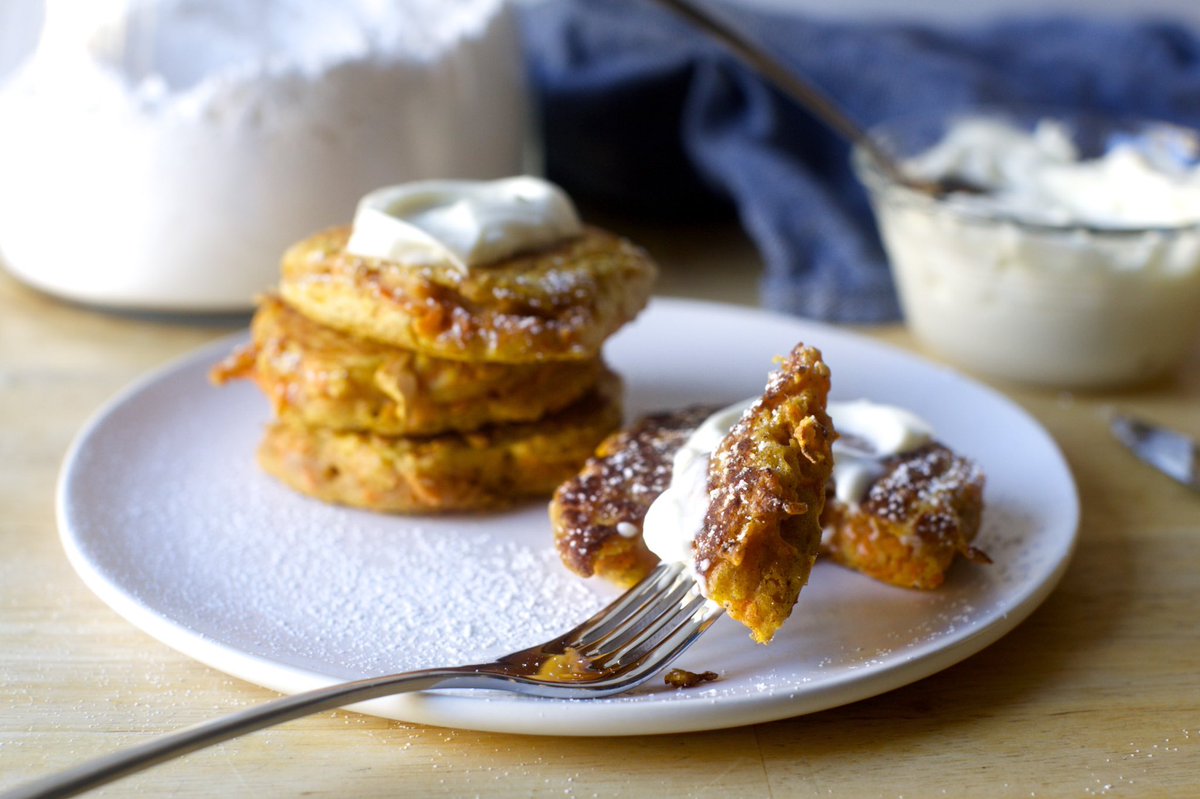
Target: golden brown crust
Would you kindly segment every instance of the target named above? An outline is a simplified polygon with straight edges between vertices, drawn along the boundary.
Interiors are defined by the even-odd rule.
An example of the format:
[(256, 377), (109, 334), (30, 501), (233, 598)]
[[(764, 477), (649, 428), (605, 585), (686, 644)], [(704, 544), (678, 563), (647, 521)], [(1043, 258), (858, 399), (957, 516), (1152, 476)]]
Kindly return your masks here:
[(230, 357), (213, 371), (216, 382), (237, 378), (252, 378), (271, 402), (277, 417), (282, 421), (343, 431), (356, 430), (388, 435), (429, 435), (452, 431), (471, 431), (490, 424), (531, 421), (569, 406), (594, 386), (605, 368), (599, 359), (519, 364), (453, 361), (345, 334), (308, 319), (274, 295), (261, 297), (251, 327), (254, 344)]
[(609, 372), (595, 390), (567, 409), (537, 422), (495, 426), (474, 432), (425, 437), (389, 437), (361, 432), (340, 432), (322, 428), (276, 422), (270, 425), (259, 451), (259, 461), (264, 470), (298, 491), (324, 501), (385, 512), (418, 513), (489, 510), (510, 506), (523, 499), (549, 495), (559, 484), (573, 475), (599, 442), (621, 423), (620, 380)]
[(985, 553), (971, 545), (979, 529), (983, 506), (984, 475), (978, 465), (935, 442), (919, 449), (885, 459), (882, 473), (870, 486), (863, 503), (852, 507), (830, 496), (823, 519), (825, 530), (823, 551), (840, 564), (887, 583), (907, 588), (934, 589), (943, 584), (947, 570), (958, 554), (979, 563), (991, 562)]
[(762, 398), (748, 409), (711, 456), (708, 473), (710, 504), (695, 544), (696, 569), (704, 580), (707, 596), (724, 607), (731, 617), (748, 627), (754, 640), (766, 644), (789, 616), (817, 556), (821, 536), (820, 517), (833, 466), (832, 445), (836, 435), (826, 410), (831, 374), (817, 349), (798, 344), (771, 376)]
[(293, 246), (283, 256), (281, 290), (283, 297), (302, 313), (329, 326), (364, 337), (450, 359), (512, 362), (596, 358), (604, 340), (646, 305), (657, 272), (646, 252), (623, 239), (595, 228), (586, 228), (584, 234), (560, 245), (511, 257), (464, 273), (448, 264), (410, 266), (384, 260), (354, 256), (344, 251), (350, 230), (343, 227), (319, 233)]
[(690, 688), (703, 683), (719, 680), (719, 674), (712, 671), (706, 671), (698, 673), (676, 668), (669, 671), (664, 675), (664, 684), (677, 689)]
[(577, 475), (556, 490), (549, 509), (557, 549), (564, 565), (583, 578), (596, 574), (623, 587), (632, 586), (652, 570), (658, 559), (644, 544), (641, 534), (645, 514), (653, 500), (666, 489), (671, 477), (673, 455), (698, 425), (718, 408), (711, 406), (698, 406), (682, 410), (648, 415), (628, 428), (606, 438)]

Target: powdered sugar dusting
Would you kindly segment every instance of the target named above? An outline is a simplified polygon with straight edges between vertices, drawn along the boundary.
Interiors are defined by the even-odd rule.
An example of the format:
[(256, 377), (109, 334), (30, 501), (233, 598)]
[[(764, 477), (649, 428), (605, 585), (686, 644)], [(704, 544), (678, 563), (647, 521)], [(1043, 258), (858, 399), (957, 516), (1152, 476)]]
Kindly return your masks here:
[[(89, 452), (88, 469), (108, 477), (78, 500), (106, 517), (107, 527), (137, 534), (104, 540), (93, 556), (168, 616), (209, 637), (232, 641), (251, 652), (346, 678), (420, 668), (480, 662), (564, 632), (599, 608), (606, 595), (565, 572), (554, 552), (544, 503), (495, 516), (428, 518), (386, 516), (326, 505), (294, 494), (261, 473), (252, 460), (257, 424), (236, 432), (238, 447), (205, 449), (184, 460), (177, 456), (183, 440), (206, 441), (206, 424), (202, 414), (121, 437), (119, 444)], [(214, 504), (213, 489), (219, 485), (224, 499)]]
[[(228, 342), (154, 378), (113, 407), (84, 435), (64, 471), (61, 511), (64, 539), (82, 573), (108, 602), (137, 603), (136, 623), (186, 652), (252, 680), (296, 691), (298, 682), (281, 671), (304, 669), (333, 678), (482, 660), (553, 637), (576, 624), (616, 593), (611, 588), (574, 577), (557, 561), (544, 502), (496, 515), (425, 518), (385, 516), (338, 508), (301, 497), (266, 477), (253, 462), (253, 448), (270, 413), (264, 399), (248, 384), (213, 390), (203, 374), (233, 347)], [(1078, 515), (1073, 483), (1052, 441), (1013, 405), (971, 384), (895, 353), (886, 356), (841, 332), (707, 306), (668, 303), (652, 309), (610, 343), (605, 357), (626, 379), (631, 414), (748, 394), (773, 356), (800, 338), (820, 343), (843, 391), (912, 407), (944, 433), (948, 445), (978, 461), (987, 479), (983, 526), (975, 543), (992, 556), (992, 565), (959, 561), (937, 591), (917, 592), (885, 585), (819, 560), (792, 616), (769, 647), (754, 645), (744, 627), (724, 617), (674, 664), (681, 669), (717, 672), (718, 681), (676, 691), (655, 680), (631, 694), (598, 701), (536, 700), (491, 692), (428, 696), (378, 709), (403, 720), (515, 732), (606, 735), (690, 730), (805, 713), (860, 699), (930, 674), (982, 648), (1021, 621), (1050, 592), (1070, 557)], [(243, 654), (258, 657), (250, 663), (230, 661)]]

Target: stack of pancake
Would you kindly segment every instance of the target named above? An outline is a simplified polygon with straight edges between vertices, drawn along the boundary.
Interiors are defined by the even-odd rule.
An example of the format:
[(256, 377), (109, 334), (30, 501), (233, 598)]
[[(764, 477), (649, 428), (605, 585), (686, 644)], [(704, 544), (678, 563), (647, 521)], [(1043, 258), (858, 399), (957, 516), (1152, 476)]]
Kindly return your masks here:
[(284, 254), (279, 294), (262, 298), (252, 324), (252, 342), (213, 369), (215, 382), (252, 378), (271, 401), (275, 413), (258, 452), (262, 468), (293, 488), (321, 500), (387, 512), (420, 513), (495, 509), (549, 493), (577, 471), (601, 440), (621, 424), (621, 382), (600, 358), (603, 341), (645, 307), (657, 269), (647, 255), (627, 240), (586, 226), (580, 236), (464, 271), (449, 263), (405, 263), (347, 253), (348, 227), (325, 231), (298, 243)]

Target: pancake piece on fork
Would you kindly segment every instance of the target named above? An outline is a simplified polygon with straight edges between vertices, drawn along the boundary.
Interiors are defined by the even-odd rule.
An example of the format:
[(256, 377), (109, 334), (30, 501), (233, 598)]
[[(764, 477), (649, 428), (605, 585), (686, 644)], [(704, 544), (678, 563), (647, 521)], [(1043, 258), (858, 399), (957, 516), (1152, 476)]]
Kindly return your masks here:
[(693, 543), (696, 569), (708, 598), (724, 606), (729, 615), (749, 628), (754, 641), (767, 644), (792, 611), (817, 556), (821, 538), (820, 519), (833, 466), (832, 443), (837, 436), (826, 410), (831, 374), (817, 349), (798, 345), (770, 376), (764, 394), (742, 416), (711, 455), (708, 471), (709, 503), (701, 531)]
[[(831, 448), (836, 435), (825, 409), (831, 375), (818, 350), (799, 344), (769, 377), (765, 392), (744, 410), (710, 455), (704, 451), (696, 529), (684, 529), (686, 554), (709, 598), (723, 605), (731, 616), (749, 627), (755, 640), (767, 643), (790, 613), (810, 573), (820, 542), (820, 518), (833, 462)], [(603, 442), (581, 472), (557, 490), (550, 509), (558, 550), (566, 566), (583, 577), (595, 574), (624, 586), (637, 581), (651, 570), (662, 553), (651, 552), (643, 537), (649, 509), (669, 490), (682, 497), (688, 492), (680, 485), (678, 453), (687, 450), (696, 428), (714, 413), (713, 407), (699, 407), (652, 415)]]

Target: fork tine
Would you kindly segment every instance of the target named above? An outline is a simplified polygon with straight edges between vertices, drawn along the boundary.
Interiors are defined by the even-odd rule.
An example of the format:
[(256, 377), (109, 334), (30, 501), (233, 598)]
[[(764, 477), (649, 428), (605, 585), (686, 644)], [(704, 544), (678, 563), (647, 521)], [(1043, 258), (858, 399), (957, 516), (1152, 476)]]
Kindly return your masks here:
[(637, 660), (646, 651), (655, 647), (668, 638), (699, 611), (709, 601), (697, 591), (693, 592), (678, 601), (674, 607), (666, 609), (657, 616), (641, 624), (631, 625), (628, 634), (607, 642), (604, 648), (590, 656), (594, 666), (608, 668), (630, 659)]
[(652, 645), (646, 645), (629, 654), (624, 661), (610, 669), (610, 674), (604, 679), (579, 687), (581, 693), (594, 697), (608, 696), (626, 691), (648, 679), (672, 662), (688, 648), (724, 613), (724, 609), (704, 599), (695, 610)]
[(630, 619), (639, 617), (646, 608), (659, 602), (664, 592), (676, 585), (684, 569), (681, 563), (660, 563), (653, 572), (614, 601), (574, 628), (552, 640), (497, 658), (496, 663), (522, 669), (541, 663), (546, 656), (561, 655), (571, 652), (580, 653), (593, 642), (626, 625)]
[(652, 647), (639, 651), (636, 657), (629, 659), (622, 667), (627, 670), (644, 669), (652, 673), (671, 662), (701, 636), (724, 612), (724, 608), (705, 600), (689, 619)]
[(643, 635), (646, 629), (656, 627), (663, 618), (676, 611), (689, 594), (698, 590), (691, 576), (680, 572), (672, 583), (657, 595), (649, 598), (626, 616), (601, 629), (597, 629), (596, 633), (579, 640), (579, 648), (586, 655), (606, 651), (610, 652), (623, 646), (625, 642)]
[(584, 622), (566, 633), (559, 640), (569, 646), (582, 647), (607, 634), (641, 612), (647, 604), (657, 601), (664, 591), (674, 585), (682, 571), (681, 564), (660, 563), (652, 573), (611, 604), (602, 609)]

